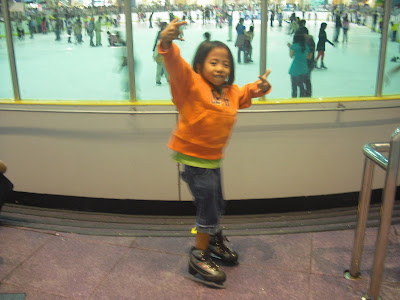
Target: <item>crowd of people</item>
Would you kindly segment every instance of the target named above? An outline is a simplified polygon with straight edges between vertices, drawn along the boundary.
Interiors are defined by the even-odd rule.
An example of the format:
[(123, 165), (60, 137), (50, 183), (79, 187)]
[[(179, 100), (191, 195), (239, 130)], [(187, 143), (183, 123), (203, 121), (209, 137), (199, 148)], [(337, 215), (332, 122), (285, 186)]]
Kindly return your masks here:
[[(67, 42), (70, 43), (81, 44), (83, 41), (83, 34), (89, 37), (89, 44), (91, 47), (102, 46), (102, 43), (101, 39), (103, 30), (103, 25), (107, 30), (107, 34), (111, 45), (120, 43), (118, 30), (112, 35), (110, 31), (112, 27), (116, 29), (120, 26), (120, 22), (121, 18), (119, 14), (114, 16), (108, 15), (91, 16), (70, 15), (62, 16), (57, 14), (53, 16), (49, 16), (38, 14), (27, 17), (25, 21), (22, 17), (15, 19), (15, 26), (19, 40), (25, 39), (25, 28), (27, 28), (31, 39), (33, 39), (36, 34), (47, 34), (54, 31), (55, 37), (55, 41), (61, 41), (61, 33), (66, 32), (68, 36)], [(93, 40), (95, 37), (95, 43)]]
[[(366, 10), (361, 14), (359, 10), (336, 6), (338, 7), (332, 8), (332, 13), (328, 12), (326, 20), (334, 22), (335, 28), (333, 42), (329, 40), (326, 33), (327, 23), (323, 21), (320, 26), (317, 45), (315, 46), (314, 38), (310, 35), (306, 26), (306, 20), (298, 18), (294, 12), (286, 22), (289, 23), (289, 27), (288, 34), (293, 34), (293, 43), (288, 43), (289, 50), (289, 55), (293, 60), (289, 70), (290, 78), (291, 76), (292, 97), (312, 97), (311, 73), (314, 68), (319, 69), (328, 69), (324, 63), (326, 42), (335, 48), (335, 44), (340, 42), (340, 35), (342, 32), (342, 43), (348, 43), (348, 33), (351, 22), (359, 26), (366, 26), (367, 12)], [(368, 11), (372, 15), (371, 31), (382, 33), (382, 27), (383, 13), (379, 14), (377, 10)], [(397, 22), (391, 21), (390, 33), (391, 41), (398, 42), (397, 31)], [(275, 12), (272, 10), (270, 14), (271, 26), (273, 21)], [(394, 56), (391, 61), (396, 62), (398, 57)], [(317, 18), (317, 12), (315, 12), (315, 25)], [(307, 18), (311, 19), (311, 13), (309, 13)], [(303, 10), (303, 18), (305, 17), (305, 10)], [(280, 14), (280, 8), (276, 12)], [(317, 57), (313, 54), (317, 51)], [(317, 64), (321, 58), (320, 65)], [(278, 26), (282, 26), (281, 21)], [(377, 22), (379, 27), (377, 29)]]
[[(348, 32), (351, 24), (362, 26), (369, 25), (374, 32), (382, 32), (383, 11), (365, 6), (333, 6), (323, 15), (319, 12), (304, 8), (296, 13), (286, 10), (283, 6), (271, 4), (268, 12), (269, 26), (277, 25), (282, 28), (284, 22), (288, 23), (288, 34), (293, 35), (293, 42), (289, 44), (289, 56), (293, 59), (289, 72), (292, 84), (292, 97), (312, 97), (311, 78), (312, 69), (327, 69), (325, 62), (326, 43), (334, 46), (339, 42), (348, 43)], [(156, 47), (162, 30), (177, 17), (182, 21), (187, 21), (188, 25), (192, 23), (205, 24), (215, 23), (216, 28), (228, 27), (228, 34), (227, 41), (233, 41), (233, 14), (239, 15), (239, 20), (235, 27), (236, 33), (235, 47), (237, 47), (237, 62), (247, 64), (252, 63), (252, 42), (255, 36), (254, 21), (261, 18), (261, 10), (259, 6), (239, 6), (235, 5), (223, 6), (187, 6), (181, 5), (174, 9), (181, 9), (179, 13), (165, 6), (148, 6), (140, 5), (135, 10), (137, 17), (137, 22), (148, 22), (149, 28), (153, 28), (154, 23), (159, 29), (153, 47), (153, 57), (156, 64), (156, 84), (161, 86), (161, 78), (165, 77), (168, 83), (168, 74), (163, 64), (163, 57), (157, 54)], [(89, 38), (88, 44), (92, 47), (101, 47), (103, 32), (107, 34), (108, 46), (124, 46), (125, 42), (121, 37), (119, 30), (121, 19), (120, 8), (112, 7), (110, 8), (96, 8), (84, 9), (72, 8), (67, 10), (57, 9), (53, 11), (30, 11), (27, 16), (14, 18), (15, 29), (19, 39), (24, 39), (26, 27), (32, 39), (37, 34), (55, 33), (55, 41), (61, 41), (61, 33), (66, 32), (68, 36), (68, 43), (82, 44), (84, 35)], [(327, 23), (321, 22), (317, 44), (309, 33), (306, 25), (306, 18), (310, 22), (313, 14), (315, 23), (324, 16), (327, 22), (333, 22), (334, 26), (334, 35), (331, 42), (326, 33)], [(397, 22), (390, 22), (390, 37), (392, 41), (398, 41), (397, 30)], [(153, 19), (155, 13), (161, 11), (167, 11), (169, 20)], [(244, 24), (246, 20), (252, 23), (247, 30)], [(180, 28), (182, 38), (185, 25)], [(397, 61), (396, 56), (393, 61)]]

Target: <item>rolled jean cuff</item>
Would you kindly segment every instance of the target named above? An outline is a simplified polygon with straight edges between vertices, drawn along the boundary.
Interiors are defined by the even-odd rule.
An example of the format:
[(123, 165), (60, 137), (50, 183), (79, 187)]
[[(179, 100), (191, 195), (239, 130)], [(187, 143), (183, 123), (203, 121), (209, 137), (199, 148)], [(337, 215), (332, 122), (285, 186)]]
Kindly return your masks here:
[(207, 233), (211, 235), (215, 235), (217, 233), (221, 231), (221, 229), (220, 225), (212, 226), (203, 226), (196, 223), (196, 229), (197, 233)]

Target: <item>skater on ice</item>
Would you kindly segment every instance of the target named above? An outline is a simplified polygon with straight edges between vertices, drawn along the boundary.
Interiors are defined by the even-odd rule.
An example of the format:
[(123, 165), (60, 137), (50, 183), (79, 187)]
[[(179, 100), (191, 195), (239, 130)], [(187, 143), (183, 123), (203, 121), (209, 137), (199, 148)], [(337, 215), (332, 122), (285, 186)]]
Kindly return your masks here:
[[(325, 43), (327, 42), (333, 46), (335, 47), (335, 46), (332, 42), (327, 39), (327, 35), (325, 31), (326, 27), (327, 27), (327, 23), (323, 22), (321, 25), (318, 38), (319, 38), (317, 45), (316, 50), (318, 53), (317, 57), (315, 61), (315, 67), (318, 69), (327, 69), (327, 68), (324, 64)], [(321, 56), (321, 63), (319, 68), (317, 65), (318, 61)]]
[(181, 26), (187, 24), (174, 19), (160, 34), (161, 40), (157, 47), (158, 52), (164, 57), (164, 63), (169, 75), (172, 100), (179, 113), (179, 121), (167, 145), (174, 151), (173, 159), (183, 165), (182, 179), (188, 184), (195, 202), (196, 210), (196, 242), (189, 255), (189, 278), (214, 287), (222, 287), (227, 276), (214, 261), (213, 258), (223, 263), (235, 264), (238, 260), (238, 253), (228, 244), (220, 226), (220, 217), (224, 213), (225, 203), (222, 192), (221, 175), (221, 166), (223, 155), (223, 150), (231, 134), (236, 118), (237, 109), (248, 108), (252, 103), (251, 99), (263, 96), (271, 91), (271, 86), (267, 79), (270, 69), (255, 82), (247, 84), (240, 88), (234, 84), (234, 59), (228, 46), (220, 41), (205, 41), (200, 44), (195, 54), (192, 67), (181, 57), (179, 48), (173, 41), (177, 39), (182, 40), (179, 36)]
[(294, 58), (293, 59), (289, 72), (291, 79), (292, 97), (297, 99), (298, 92), (299, 88), (299, 97), (306, 97), (306, 90), (305, 88), (307, 80), (309, 81), (309, 75), (308, 60), (313, 56), (308, 45), (305, 40), (305, 35), (303, 29), (297, 31), (294, 36), (293, 43), (294, 44), (288, 43), (289, 53), (290, 58)]

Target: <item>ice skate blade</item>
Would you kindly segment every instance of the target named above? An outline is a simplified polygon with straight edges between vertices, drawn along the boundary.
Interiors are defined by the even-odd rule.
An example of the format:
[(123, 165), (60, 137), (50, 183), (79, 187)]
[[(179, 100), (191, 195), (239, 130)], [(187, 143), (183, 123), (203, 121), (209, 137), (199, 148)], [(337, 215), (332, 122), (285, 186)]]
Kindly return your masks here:
[(204, 280), (199, 274), (195, 274), (197, 275), (186, 275), (184, 276), (185, 278), (196, 282), (207, 286), (213, 288), (222, 289), (226, 289), (226, 286), (224, 282), (222, 283), (217, 283), (209, 281)]

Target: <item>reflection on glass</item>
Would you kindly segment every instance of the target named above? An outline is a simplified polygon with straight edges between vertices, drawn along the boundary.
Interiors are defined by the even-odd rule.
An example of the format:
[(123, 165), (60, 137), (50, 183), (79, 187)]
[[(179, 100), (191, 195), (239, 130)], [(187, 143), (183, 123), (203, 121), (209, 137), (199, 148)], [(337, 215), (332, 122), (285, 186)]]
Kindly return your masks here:
[(388, 29), (388, 39), (386, 52), (385, 69), (385, 74), (382, 95), (400, 94), (400, 42), (400, 38), (398, 30), (400, 26), (400, 3), (397, 3), (397, 6), (393, 5), (391, 9), (391, 13), (390, 18)]
[[(119, 8), (115, 7), (82, 8), (61, 6), (52, 7), (48, 6), (44, 7), (34, 4), (25, 6), (24, 14), (11, 14), (14, 33), (14, 47), (21, 94), (21, 99), (68, 100), (118, 100), (129, 99), (121, 86), (124, 74), (121, 68), (124, 52), (121, 48), (123, 37), (117, 33), (121, 31)], [(110, 36), (106, 32), (110, 32), (119, 42), (109, 43)]]

